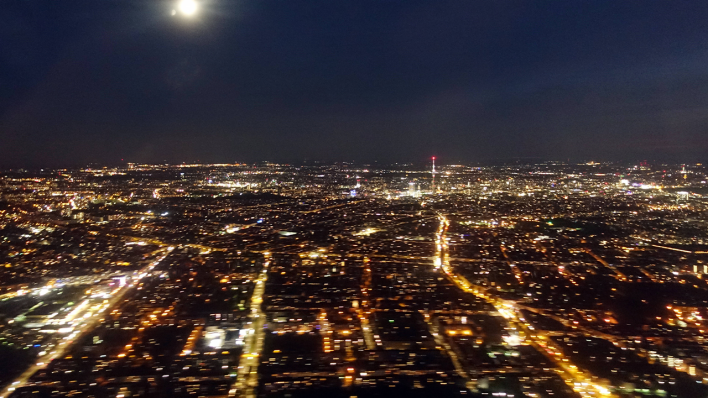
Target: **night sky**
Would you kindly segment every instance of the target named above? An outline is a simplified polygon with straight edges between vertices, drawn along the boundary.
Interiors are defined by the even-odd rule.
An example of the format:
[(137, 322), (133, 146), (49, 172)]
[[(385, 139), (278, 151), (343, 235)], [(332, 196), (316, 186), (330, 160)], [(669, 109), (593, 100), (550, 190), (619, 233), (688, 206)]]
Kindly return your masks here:
[(3, 0), (0, 4), (0, 167), (70, 166), (96, 162), (169, 162), (304, 161), (419, 162), (435, 154), (441, 162), (490, 162), (515, 158), (538, 158), (558, 160), (708, 160), (708, 1), (491, 1), (202, 0), (196, 16), (172, 15), (177, 0), (90, 0)]

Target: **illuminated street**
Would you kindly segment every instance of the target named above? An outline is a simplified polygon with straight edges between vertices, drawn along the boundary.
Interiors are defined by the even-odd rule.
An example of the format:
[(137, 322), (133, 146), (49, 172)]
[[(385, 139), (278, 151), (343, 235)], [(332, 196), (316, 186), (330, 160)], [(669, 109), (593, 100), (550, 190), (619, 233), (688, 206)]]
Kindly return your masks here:
[(526, 341), (544, 354), (557, 366), (557, 371), (569, 386), (585, 397), (604, 396), (613, 396), (607, 388), (595, 383), (575, 365), (562, 356), (561, 350), (556, 347), (544, 332), (531, 330), (528, 324), (518, 318), (516, 304), (510, 301), (495, 297), (485, 292), (484, 288), (470, 284), (464, 277), (454, 274), (447, 258), (447, 251), (446, 232), (449, 226), (449, 221), (446, 217), (441, 215), (439, 228), (436, 240), (437, 249), (434, 264), (435, 268), (441, 268), (448, 278), (464, 291), (471, 293), (486, 300), (493, 305), (502, 316), (507, 319), (512, 329), (518, 332), (522, 342)]
[(255, 391), (258, 385), (258, 367), (264, 340), (264, 326), (266, 321), (266, 317), (261, 308), (265, 289), (265, 284), (268, 278), (269, 254), (265, 254), (265, 261), (263, 265), (263, 270), (256, 283), (250, 302), (251, 313), (248, 324), (247, 332), (244, 341), (243, 353), (240, 360), (235, 384), (228, 394), (231, 396), (236, 396), (248, 398), (252, 398), (256, 396)]
[(71, 348), (72, 344), (86, 334), (90, 332), (102, 321), (101, 317), (108, 310), (121, 303), (127, 293), (137, 285), (139, 281), (168, 255), (170, 250), (163, 250), (168, 252), (135, 274), (135, 278), (129, 282), (118, 286), (108, 293), (100, 295), (91, 295), (91, 289), (87, 290), (85, 300), (73, 310), (61, 321), (57, 323), (61, 328), (56, 336), (61, 336), (49, 343), (44, 351), (38, 356), (35, 364), (26, 370), (7, 387), (0, 397), (3, 398), (13, 391), (23, 386), (28, 380), (33, 375), (39, 370), (44, 368), (54, 360), (63, 356)]

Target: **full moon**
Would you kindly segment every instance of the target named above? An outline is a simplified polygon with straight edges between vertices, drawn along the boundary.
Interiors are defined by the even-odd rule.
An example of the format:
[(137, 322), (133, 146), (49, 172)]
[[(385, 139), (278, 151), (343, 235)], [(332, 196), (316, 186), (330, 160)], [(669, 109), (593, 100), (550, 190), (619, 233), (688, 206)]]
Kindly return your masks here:
[(178, 8), (180, 12), (187, 16), (191, 16), (195, 14), (197, 11), (198, 5), (195, 0), (180, 0), (179, 5), (178, 3)]

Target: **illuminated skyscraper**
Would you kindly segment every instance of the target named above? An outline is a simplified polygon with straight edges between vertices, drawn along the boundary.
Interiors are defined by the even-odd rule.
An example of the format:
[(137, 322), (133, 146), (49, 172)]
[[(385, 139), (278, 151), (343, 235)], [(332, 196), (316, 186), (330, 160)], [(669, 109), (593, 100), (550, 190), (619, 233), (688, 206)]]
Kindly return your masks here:
[(433, 155), (432, 160), (432, 173), (431, 171), (432, 177), (432, 188), (431, 193), (435, 194), (435, 172), (436, 174), (435, 167), (435, 158)]

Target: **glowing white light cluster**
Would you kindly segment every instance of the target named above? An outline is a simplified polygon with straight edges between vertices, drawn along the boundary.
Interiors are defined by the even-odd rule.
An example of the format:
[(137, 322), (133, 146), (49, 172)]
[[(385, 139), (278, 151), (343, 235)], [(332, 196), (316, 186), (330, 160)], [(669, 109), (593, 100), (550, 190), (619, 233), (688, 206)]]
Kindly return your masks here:
[(187, 16), (191, 16), (195, 14), (196, 13), (198, 9), (198, 5), (196, 1), (194, 0), (180, 0), (179, 5), (178, 3), (178, 8), (181, 13)]

